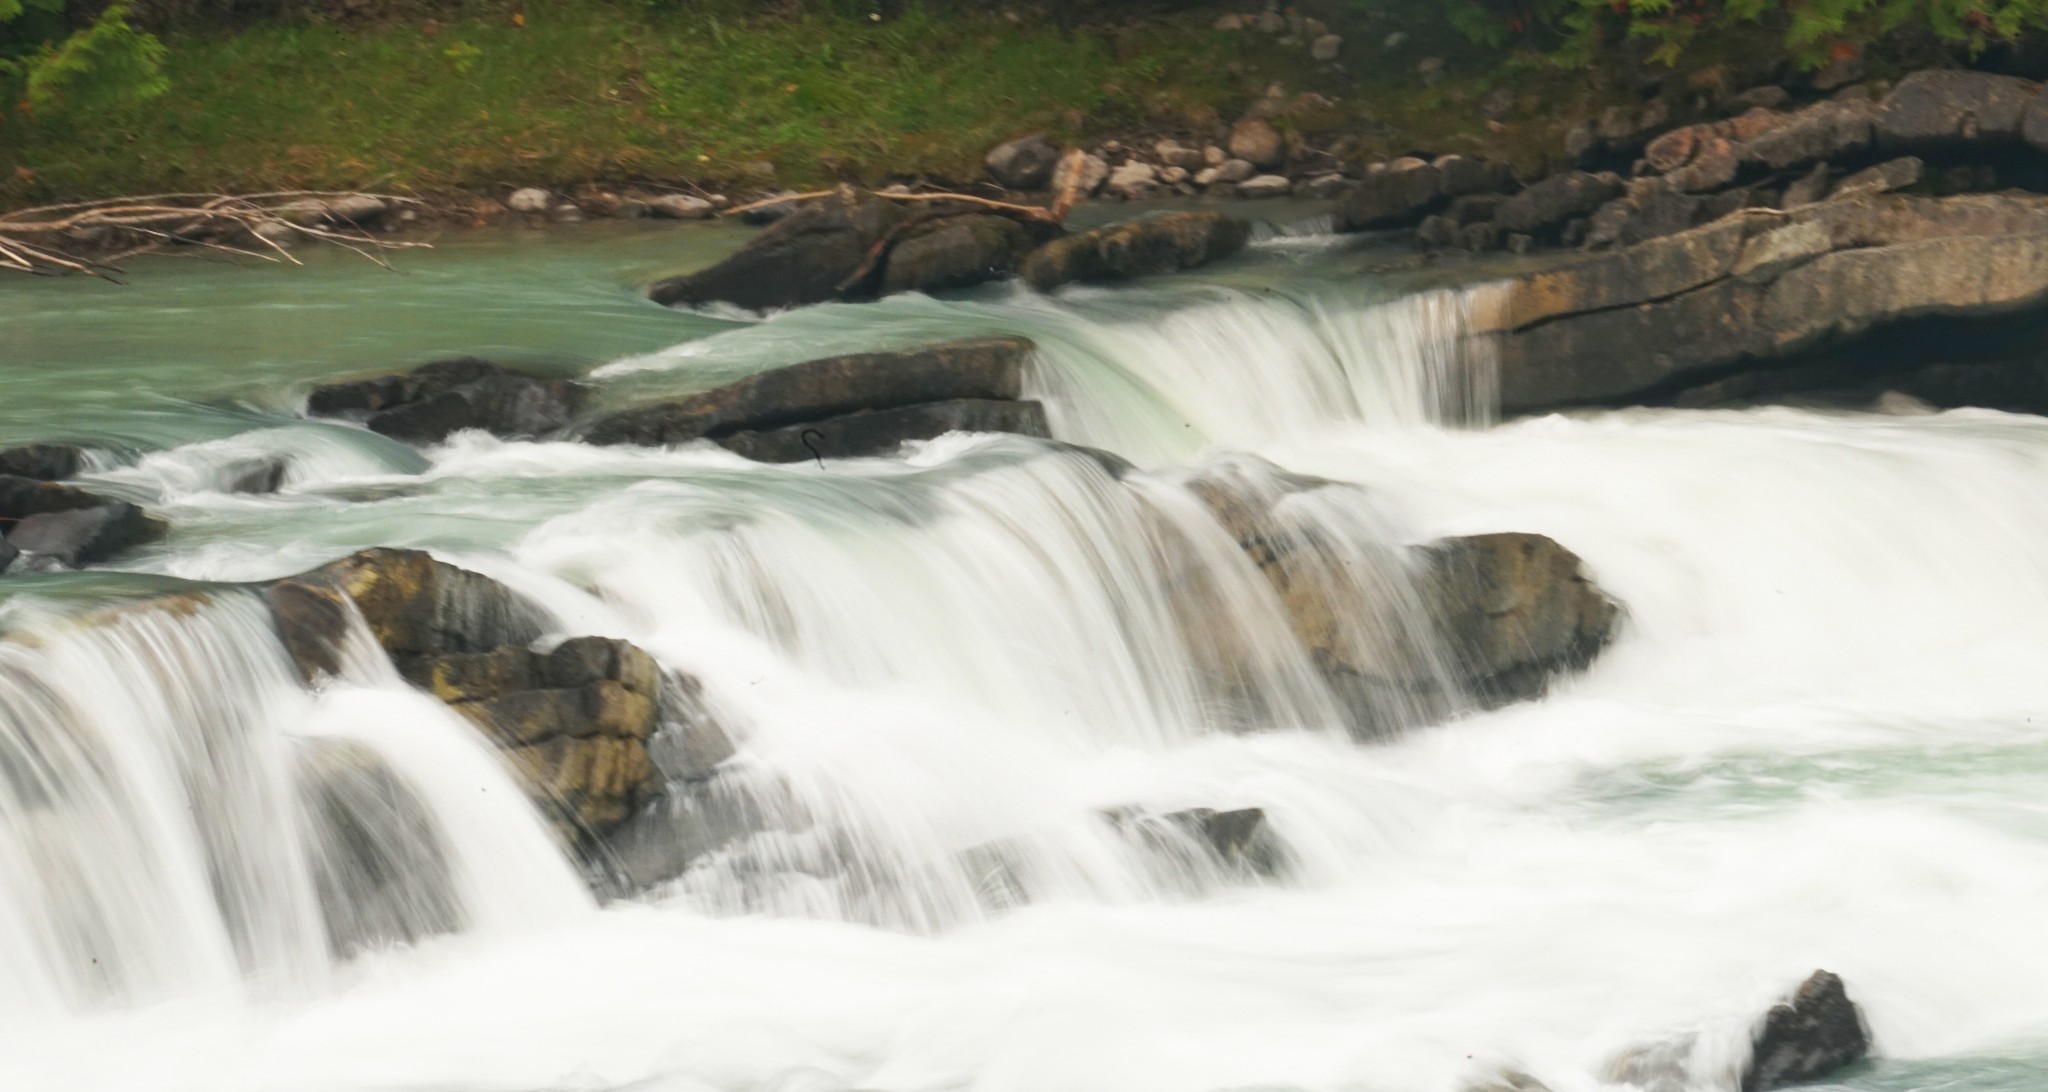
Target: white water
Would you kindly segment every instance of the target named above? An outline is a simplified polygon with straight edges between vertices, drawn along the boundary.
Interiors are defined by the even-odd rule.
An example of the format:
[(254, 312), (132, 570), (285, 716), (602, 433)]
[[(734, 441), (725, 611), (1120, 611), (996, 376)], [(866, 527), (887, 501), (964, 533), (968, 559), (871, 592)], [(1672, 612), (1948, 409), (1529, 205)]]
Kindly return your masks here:
[[(529, 813), (461, 803), (472, 787), (513, 798), (451, 716), (365, 666), (348, 686), (306, 697), (243, 601), (0, 650), (82, 712), (72, 718), (158, 768), (88, 797), (114, 850), (88, 860), (112, 884), (155, 883), (149, 898), (115, 890), (124, 990), (90, 997), (49, 960), (82, 949), (30, 936), (16, 882), (0, 902), (0, 1087), (38, 1089), (933, 1089), (1182, 1092), (1252, 1087), (1450, 1091), (1499, 1068), (1526, 1069), (1560, 1092), (1598, 1088), (1617, 1055), (1698, 1034), (1686, 1086), (1724, 1089), (1748, 1020), (1816, 966), (1843, 974), (1886, 1060), (1855, 1088), (2034, 1089), (2048, 1068), (2048, 746), (2035, 719), (2048, 709), (2048, 424), (1982, 411), (1910, 417), (1634, 412), (1461, 430), (1432, 424), (1474, 410), (1440, 322), (1448, 298), (1377, 311), (1245, 298), (1208, 299), (1163, 321), (1105, 318), (1085, 296), (1076, 314), (1030, 299), (1015, 324), (1071, 328), (1040, 340), (1058, 429), (1152, 462), (1215, 442), (1366, 489), (1351, 503), (1320, 498), (1298, 516), (1407, 542), (1497, 529), (1545, 532), (1576, 551), (1629, 612), (1621, 643), (1548, 699), (1362, 746), (1350, 741), (1256, 572), (1167, 468), (1115, 478), (1091, 458), (1012, 440), (946, 439), (899, 460), (770, 469), (699, 450), (659, 453), (463, 440), (439, 452), (416, 493), (336, 505), (320, 488), (377, 472), (345, 465), (268, 503), (280, 537), (322, 557), (445, 519), (460, 558), (537, 596), (573, 631), (625, 635), (700, 678), (743, 741), (724, 788), (782, 808), (772, 829), (707, 861), (651, 903), (589, 910)], [(260, 753), (302, 733), (367, 741), (415, 786), (447, 839), (471, 929), (328, 969), (288, 823), (244, 823), (232, 845), (274, 928), (242, 940), (195, 877), (208, 840), (177, 812), (180, 703), (206, 699)], [(1280, 880), (1165, 873), (1095, 816), (1119, 805), (1263, 807), (1291, 862)], [(253, 578), (317, 559), (266, 552), (243, 499), (199, 484), (166, 506), (187, 536), (155, 561), (185, 576)], [(1029, 904), (989, 903), (972, 851), (1002, 845)], [(915, 302), (981, 329), (1004, 305)], [(234, 806), (282, 808), (293, 790), (271, 773), (269, 794), (238, 794)], [(1227, 656), (1244, 666), (1228, 688), (1205, 667)]]

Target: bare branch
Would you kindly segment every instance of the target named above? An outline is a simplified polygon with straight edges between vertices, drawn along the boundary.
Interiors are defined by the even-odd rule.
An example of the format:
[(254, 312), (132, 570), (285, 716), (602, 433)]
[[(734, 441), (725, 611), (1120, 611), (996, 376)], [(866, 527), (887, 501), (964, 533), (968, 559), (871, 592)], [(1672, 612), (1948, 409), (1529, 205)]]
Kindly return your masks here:
[[(158, 251), (172, 245), (190, 246), (235, 257), (302, 264), (285, 248), (286, 235), (297, 235), (341, 246), (388, 269), (381, 252), (430, 245), (378, 239), (337, 215), (335, 201), (371, 198), (390, 206), (419, 203), (417, 199), (346, 191), (279, 191), (244, 195), (208, 193), (149, 195), (76, 202), (17, 210), (0, 216), (0, 269), (37, 273), (80, 273), (101, 277), (122, 272), (109, 260)], [(253, 240), (253, 244), (235, 246), (221, 239)], [(109, 246), (119, 250), (110, 257), (99, 253)]]

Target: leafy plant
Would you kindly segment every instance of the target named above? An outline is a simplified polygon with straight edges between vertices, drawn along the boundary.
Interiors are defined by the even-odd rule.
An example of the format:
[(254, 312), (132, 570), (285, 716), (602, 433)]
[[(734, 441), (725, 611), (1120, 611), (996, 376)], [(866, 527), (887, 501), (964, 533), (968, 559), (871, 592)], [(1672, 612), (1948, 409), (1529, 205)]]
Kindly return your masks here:
[(75, 107), (89, 109), (142, 101), (161, 95), (169, 87), (163, 72), (165, 49), (156, 36), (136, 30), (128, 21), (131, 10), (125, 0), (106, 7), (83, 28), (66, 33), (64, 0), (0, 0), (0, 109), (3, 118), (10, 103), (35, 114)]

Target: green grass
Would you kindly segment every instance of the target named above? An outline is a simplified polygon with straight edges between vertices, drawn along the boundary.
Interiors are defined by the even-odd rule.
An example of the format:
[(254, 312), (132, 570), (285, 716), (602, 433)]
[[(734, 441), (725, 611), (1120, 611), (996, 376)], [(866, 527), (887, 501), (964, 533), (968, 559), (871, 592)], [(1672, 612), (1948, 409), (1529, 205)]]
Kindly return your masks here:
[[(1067, 138), (1204, 133), (1278, 78), (1293, 92), (1318, 86), (1303, 57), (1260, 36), (1216, 33), (1202, 14), (1062, 36), (1054, 27), (984, 16), (910, 14), (884, 24), (837, 16), (758, 17), (714, 0), (684, 11), (561, 0), (527, 9), (490, 6), (451, 22), (408, 21), (370, 28), (294, 22), (169, 36), (171, 91), (149, 104), (8, 121), (0, 129), (0, 204), (172, 190), (238, 191), (356, 187), (415, 192), (644, 179), (748, 182), (747, 163), (772, 162), (778, 185), (807, 186), (841, 178), (877, 184), (893, 173), (971, 180), (988, 146), (1036, 128)], [(1525, 118), (1503, 132), (1487, 132), (1471, 105), (1499, 74), (1454, 60), (1451, 79), (1425, 88), (1404, 67), (1381, 62), (1360, 44), (1352, 73), (1329, 86), (1340, 108), (1292, 121), (1322, 143), (1348, 132), (1361, 154), (1431, 150), (1532, 155), (1549, 146), (1590, 93), (1578, 74), (1531, 79)]]

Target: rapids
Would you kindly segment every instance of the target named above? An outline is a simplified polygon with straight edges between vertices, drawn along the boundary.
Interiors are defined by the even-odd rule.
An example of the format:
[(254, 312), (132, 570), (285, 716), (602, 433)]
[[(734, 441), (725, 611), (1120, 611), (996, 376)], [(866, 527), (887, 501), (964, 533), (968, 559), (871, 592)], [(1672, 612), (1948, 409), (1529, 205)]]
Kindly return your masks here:
[[(675, 231), (590, 229), (464, 242), (407, 260), (403, 278), (319, 255), (302, 271), (151, 268), (130, 287), (40, 282), (0, 294), (0, 352), (11, 370), (0, 441), (84, 437), (104, 450), (89, 479), (170, 519), (172, 536), (99, 572), (0, 579), (0, 1089), (243, 1092), (839, 1092), (1206, 1092), (1239, 1088), (1440, 1092), (1517, 1069), (1562, 1092), (1607, 1088), (1616, 1057), (1681, 1042), (1659, 1088), (1725, 1090), (1754, 1016), (1816, 966), (1840, 972), (1870, 1022), (1877, 1057), (1830, 1087), (2021, 1092), (2048, 1082), (2048, 932), (2048, 672), (2048, 421), (1993, 412), (1617, 411), (1494, 423), (1491, 361), (1468, 343), (1496, 292), (1358, 276), (1361, 255), (1319, 237), (1270, 237), (1249, 258), (1200, 275), (1047, 298), (1012, 288), (806, 309), (761, 320), (667, 312), (636, 300), (632, 282), (675, 258)], [(299, 571), (367, 545), (422, 546), (525, 591), (571, 632), (625, 636), (698, 679), (741, 743), (718, 788), (774, 820), (661, 889), (600, 907), (466, 722), (404, 685), (365, 640), (339, 683), (308, 694), (244, 583)], [(1358, 505), (1297, 512), (1353, 546), (1360, 579), (1402, 585), (1395, 545), (1500, 529), (1544, 533), (1577, 552), (1628, 612), (1619, 643), (1543, 701), (1429, 722), (1372, 745), (1352, 741), (1259, 574), (1186, 487), (1191, 474), (1252, 459), (1365, 487)], [(1032, 382), (1062, 440), (1108, 449), (1136, 467), (1019, 437), (943, 437), (895, 459), (765, 467), (707, 447), (659, 451), (461, 437), (424, 453), (292, 412), (308, 380), (463, 351), (595, 375), (617, 403), (832, 352), (998, 331), (1037, 338)], [(1271, 880), (1135, 850), (1098, 818), (1101, 810), (1262, 807), (1286, 861)], [(420, 850), (422, 883), (379, 886), (336, 861), (331, 825), (345, 820)], [(285, 457), (277, 495), (223, 492), (239, 467)], [(1226, 640), (1248, 666), (1226, 688), (1206, 666)]]

